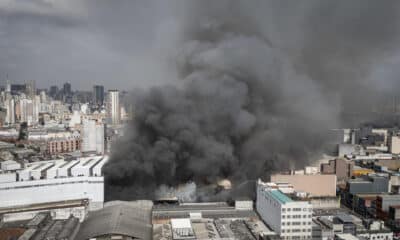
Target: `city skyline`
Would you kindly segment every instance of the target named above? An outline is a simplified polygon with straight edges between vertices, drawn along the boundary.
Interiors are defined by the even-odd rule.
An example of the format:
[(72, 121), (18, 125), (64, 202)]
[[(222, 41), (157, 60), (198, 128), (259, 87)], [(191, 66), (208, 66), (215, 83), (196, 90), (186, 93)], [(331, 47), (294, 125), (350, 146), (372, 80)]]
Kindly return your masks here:
[(400, 67), (400, 0), (360, 0), (342, 1), (320, 0), (295, 1), (289, 0), (236, 1), (230, 0), (146, 0), (0, 0), (0, 240), (132, 240), (234, 240), (400, 240)]

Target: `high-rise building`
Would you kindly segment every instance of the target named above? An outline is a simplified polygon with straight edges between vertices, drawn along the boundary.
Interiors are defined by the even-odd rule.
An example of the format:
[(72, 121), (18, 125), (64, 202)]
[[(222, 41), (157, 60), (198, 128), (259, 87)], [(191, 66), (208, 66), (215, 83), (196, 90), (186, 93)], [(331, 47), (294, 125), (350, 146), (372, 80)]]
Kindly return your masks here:
[(26, 92), (26, 85), (24, 84), (11, 84), (10, 86), (11, 92), (13, 95), (16, 94), (22, 93)]
[(23, 122), (27, 122), (28, 125), (32, 125), (35, 121), (34, 103), (35, 102), (30, 99), (20, 99), (19, 103), (20, 107), (20, 111), (21, 117), (20, 121)]
[(39, 115), (41, 103), (41, 99), (39, 95), (35, 95), (33, 98), (33, 119), (32, 119), (35, 124), (39, 122)]
[(25, 87), (26, 95), (30, 98), (32, 99), (36, 94), (36, 85), (34, 80), (32, 80), (25, 83)]
[(93, 104), (101, 106), (104, 102), (104, 86), (99, 85), (95, 85), (93, 88)]
[(15, 122), (15, 102), (13, 98), (12, 97), (8, 97), (5, 102), (6, 112), (6, 118), (5, 120), (6, 124), (14, 124)]
[(42, 90), (40, 93), (40, 103), (47, 103), (47, 96), (46, 92)]
[(84, 119), (83, 121), (82, 128), (82, 134), (81, 132), (82, 140), (82, 144), (81, 151), (84, 152), (95, 152), (98, 154), (103, 154), (104, 152), (105, 146), (104, 139), (105, 131), (104, 124), (93, 120)]
[(119, 92), (118, 90), (109, 90), (108, 93), (107, 109), (107, 113), (111, 123), (114, 124), (119, 124), (120, 122), (120, 115), (121, 117), (120, 111)]
[(9, 93), (11, 92), (11, 84), (9, 79), (7, 77), (6, 84), (6, 92)]
[(99, 154), (104, 154), (105, 152), (105, 128), (104, 124), (100, 123), (97, 123), (96, 126), (96, 153)]
[(96, 151), (96, 124), (94, 120), (92, 120), (84, 119), (82, 122), (82, 130), (81, 134), (82, 138), (82, 142), (81, 151), (84, 152), (92, 152)]
[(49, 95), (53, 98), (55, 98), (58, 93), (59, 90), (57, 86), (51, 86), (49, 91)]
[(67, 82), (68, 83), (64, 83), (63, 87), (63, 91), (64, 95), (70, 95), (72, 92), (71, 88), (71, 84)]

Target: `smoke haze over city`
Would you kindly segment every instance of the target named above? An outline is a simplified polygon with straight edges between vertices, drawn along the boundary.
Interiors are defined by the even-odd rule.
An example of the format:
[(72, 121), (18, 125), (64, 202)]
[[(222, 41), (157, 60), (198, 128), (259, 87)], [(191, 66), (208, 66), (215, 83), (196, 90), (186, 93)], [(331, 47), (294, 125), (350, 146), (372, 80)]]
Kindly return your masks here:
[[(387, 0), (384, 4), (374, 1), (309, 1), (305, 2), (277, 1), (235, 2), (231, 1), (121, 1), (117, 4), (110, 1), (45, 0), (23, 1), (4, 0), (0, 2), (0, 69), (1, 79), (8, 77), (14, 83), (34, 79), (39, 87), (69, 81), (76, 88), (87, 88), (94, 83), (132, 91), (129, 104), (134, 106), (134, 120), (127, 124), (123, 137), (113, 146), (110, 162), (105, 166), (107, 198), (114, 199), (154, 198), (159, 188), (168, 191), (182, 184), (191, 189), (194, 184), (201, 196), (208, 198), (213, 195), (206, 186), (227, 178), (235, 185), (269, 175), (273, 171), (301, 167), (320, 157), (330, 145), (330, 129), (349, 125), (349, 114), (375, 111), (374, 104), (378, 98), (392, 94), (399, 85), (397, 67), (400, 62), (399, 47), (399, 2), (394, 0)], [(367, 114), (356, 120), (371, 121), (375, 119)]]
[(400, 239), (400, 0), (252, 0), (0, 0), (0, 239), (52, 239), (85, 240), (138, 239), (144, 240), (221, 239), (255, 240), (260, 239)]
[[(393, 0), (384, 5), (372, 1), (364, 2), (359, 1), (345, 2), (311, 1), (306, 4), (284, 1), (276, 2), (189, 1), (176, 5), (174, 16), (160, 25), (160, 56), (165, 62), (163, 70), (154, 65), (154, 70), (171, 84), (133, 91), (135, 119), (128, 125), (124, 136), (114, 146), (110, 162), (105, 167), (108, 198), (154, 198), (161, 188), (176, 187), (182, 184), (194, 182), (199, 189), (226, 178), (232, 181), (234, 186), (261, 177), (266, 177), (274, 171), (301, 167), (320, 157), (330, 143), (328, 131), (343, 124), (343, 103), (347, 104), (350, 112), (369, 110), (378, 92), (389, 92), (396, 85), (391, 76), (393, 72), (385, 63), (397, 61), (395, 44), (398, 40), (399, 4)], [(197, 197), (209, 200), (221, 197), (208, 190), (198, 190)], [(234, 187), (233, 195), (247, 195)]]

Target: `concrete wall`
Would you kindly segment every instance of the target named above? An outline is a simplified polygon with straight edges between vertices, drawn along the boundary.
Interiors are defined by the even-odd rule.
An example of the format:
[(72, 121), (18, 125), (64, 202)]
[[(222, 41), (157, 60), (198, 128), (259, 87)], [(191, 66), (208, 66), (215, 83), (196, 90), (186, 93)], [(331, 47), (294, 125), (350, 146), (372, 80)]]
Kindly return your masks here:
[(293, 185), (295, 191), (300, 191), (309, 193), (313, 196), (336, 196), (336, 175), (289, 175), (277, 174), (271, 176), (271, 182), (282, 183), (289, 183)]
[[(6, 183), (0, 184), (0, 207), (11, 207), (21, 205), (26, 205), (70, 200), (83, 199), (88, 198), (95, 208), (101, 206), (104, 201), (104, 177), (72, 177), (70, 178), (48, 179), (41, 180)], [(92, 211), (94, 209), (90, 206), (89, 207)]]
[(390, 147), (390, 152), (393, 154), (400, 154), (400, 136), (392, 136), (390, 139), (389, 145)]
[(78, 207), (64, 208), (60, 208), (44, 210), (27, 211), (11, 213), (7, 213), (2, 216), (2, 221), (6, 222), (10, 222), (28, 220), (34, 218), (38, 213), (45, 212), (49, 212), (52, 218), (56, 220), (59, 219), (64, 219), (62, 220), (68, 219), (71, 215), (79, 219), (80, 222), (83, 222), (85, 219), (87, 214), (87, 210), (84, 206), (80, 206)]

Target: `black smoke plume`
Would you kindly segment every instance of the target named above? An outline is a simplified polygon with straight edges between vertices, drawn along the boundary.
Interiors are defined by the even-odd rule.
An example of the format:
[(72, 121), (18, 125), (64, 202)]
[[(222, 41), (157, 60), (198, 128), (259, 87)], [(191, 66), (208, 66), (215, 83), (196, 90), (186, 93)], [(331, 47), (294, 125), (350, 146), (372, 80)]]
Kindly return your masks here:
[[(328, 130), (341, 126), (344, 111), (369, 111), (376, 93), (390, 88), (385, 80), (372, 78), (374, 72), (384, 60), (393, 57), (398, 40), (399, 24), (399, 1), (321, 1), (181, 1), (180, 11), (174, 22), (175, 30), (167, 61), (176, 74), (176, 84), (161, 86), (134, 92), (132, 101), (134, 105), (134, 120), (126, 126), (125, 134), (113, 147), (110, 162), (105, 166), (106, 182), (106, 196), (110, 199), (125, 199), (154, 198), (160, 188), (177, 187), (182, 184), (196, 183), (199, 198), (212, 200), (216, 193), (206, 187), (224, 179), (232, 180), (234, 195), (248, 195), (234, 187), (261, 177), (267, 177), (272, 171), (301, 167), (318, 158), (330, 142)], [(383, 90), (380, 85), (386, 86)]]

